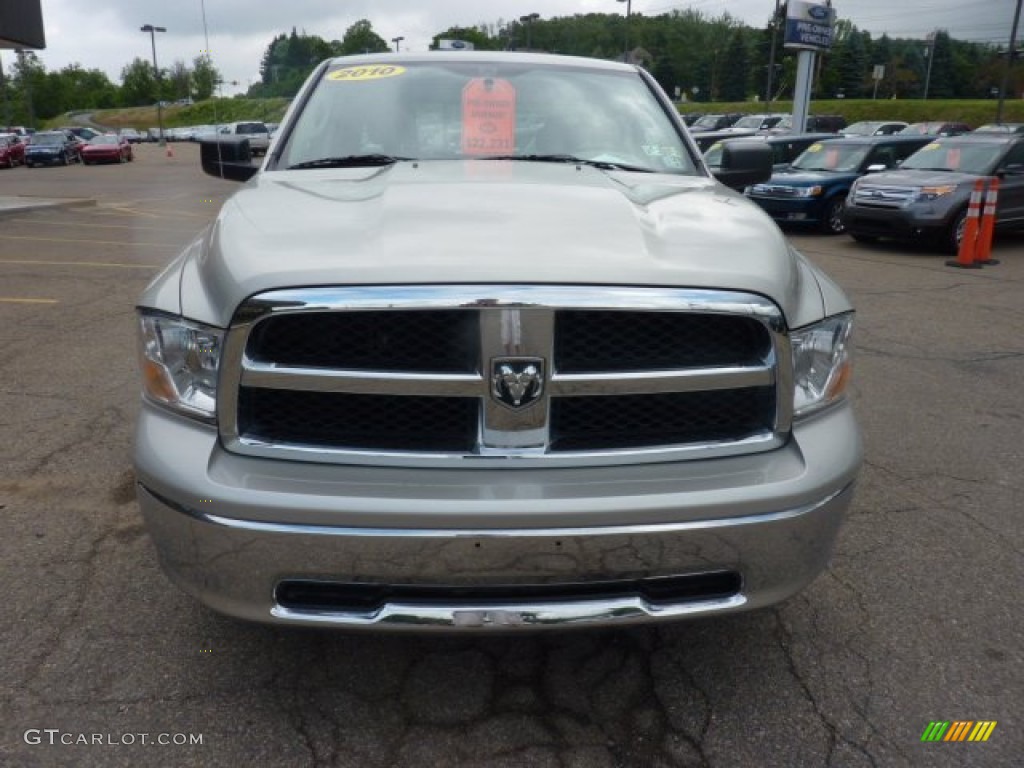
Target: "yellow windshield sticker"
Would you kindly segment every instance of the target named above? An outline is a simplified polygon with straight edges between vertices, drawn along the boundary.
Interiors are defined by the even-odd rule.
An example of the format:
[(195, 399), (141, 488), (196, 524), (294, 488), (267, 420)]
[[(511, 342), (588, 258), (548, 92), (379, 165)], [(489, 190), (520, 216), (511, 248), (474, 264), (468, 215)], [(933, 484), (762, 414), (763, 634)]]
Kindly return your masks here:
[(357, 66), (331, 71), (326, 75), (326, 79), (337, 82), (349, 82), (375, 80), (402, 75), (407, 71), (405, 67), (394, 65), (378, 65), (374, 66)]
[(922, 151), (926, 151), (935, 150), (941, 147), (939, 143), (934, 142), (929, 144), (922, 148)]
[(819, 143), (816, 143), (808, 147), (806, 151), (811, 153), (820, 152), (823, 148), (823, 144)]

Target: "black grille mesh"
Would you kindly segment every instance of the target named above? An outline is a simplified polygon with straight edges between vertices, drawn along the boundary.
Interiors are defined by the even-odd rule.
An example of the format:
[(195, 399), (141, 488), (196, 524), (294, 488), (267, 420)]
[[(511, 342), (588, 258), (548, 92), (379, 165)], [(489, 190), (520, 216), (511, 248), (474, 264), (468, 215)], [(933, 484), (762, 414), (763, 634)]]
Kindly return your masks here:
[(303, 313), (289, 314), (269, 318), (257, 324), (249, 338), (246, 351), (249, 359), (289, 366), (367, 370), (423, 372), (473, 372), (477, 370), (479, 355), (478, 313), (472, 311), (450, 310), (417, 311), (372, 311)]
[(774, 390), (770, 386), (740, 389), (646, 395), (554, 398), (551, 407), (551, 435), (552, 451), (578, 451), (666, 445), (741, 439), (773, 427), (775, 412)]
[(759, 321), (749, 318), (723, 315), (670, 312), (600, 311), (573, 311), (559, 311), (556, 323), (555, 364), (558, 371), (567, 373), (582, 372), (657, 370), (696, 367), (714, 367), (756, 364), (764, 360), (771, 347), (771, 340), (766, 329)]
[(407, 396), (385, 396), (281, 390), (241, 387), (239, 394), (239, 432), (242, 436), (277, 443), (287, 443), (357, 450), (393, 450), (470, 452), (476, 443), (479, 403), (478, 399)]

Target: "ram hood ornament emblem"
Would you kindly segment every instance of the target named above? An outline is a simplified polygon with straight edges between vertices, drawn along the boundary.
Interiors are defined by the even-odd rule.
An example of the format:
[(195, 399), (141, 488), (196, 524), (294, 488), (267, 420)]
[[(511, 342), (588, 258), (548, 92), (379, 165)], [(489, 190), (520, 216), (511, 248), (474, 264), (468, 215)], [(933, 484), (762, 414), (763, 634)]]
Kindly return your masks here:
[(517, 409), (529, 406), (541, 396), (544, 388), (544, 360), (540, 358), (515, 357), (495, 358), (491, 360), (491, 394), (498, 402), (510, 408)]

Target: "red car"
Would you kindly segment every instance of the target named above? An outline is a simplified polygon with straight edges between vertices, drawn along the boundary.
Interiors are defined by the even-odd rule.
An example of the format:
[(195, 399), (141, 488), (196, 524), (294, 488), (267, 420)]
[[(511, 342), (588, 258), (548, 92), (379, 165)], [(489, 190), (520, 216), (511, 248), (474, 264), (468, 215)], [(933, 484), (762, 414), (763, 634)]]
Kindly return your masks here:
[(18, 164), (24, 165), (25, 161), (25, 145), (17, 135), (13, 134), (0, 134), (0, 167), (5, 166), (11, 168)]
[(128, 162), (134, 159), (130, 143), (122, 137), (112, 134), (101, 134), (90, 139), (81, 149), (81, 157), (84, 164), (89, 164), (101, 162)]

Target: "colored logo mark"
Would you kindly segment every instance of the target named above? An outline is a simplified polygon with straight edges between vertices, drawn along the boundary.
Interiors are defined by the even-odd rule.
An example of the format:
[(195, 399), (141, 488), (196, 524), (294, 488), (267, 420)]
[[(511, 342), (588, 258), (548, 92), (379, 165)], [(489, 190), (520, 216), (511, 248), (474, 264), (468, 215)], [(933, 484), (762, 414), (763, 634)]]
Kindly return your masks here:
[(921, 742), (961, 742), (965, 741), (976, 742), (988, 741), (998, 721), (930, 721), (921, 737)]

